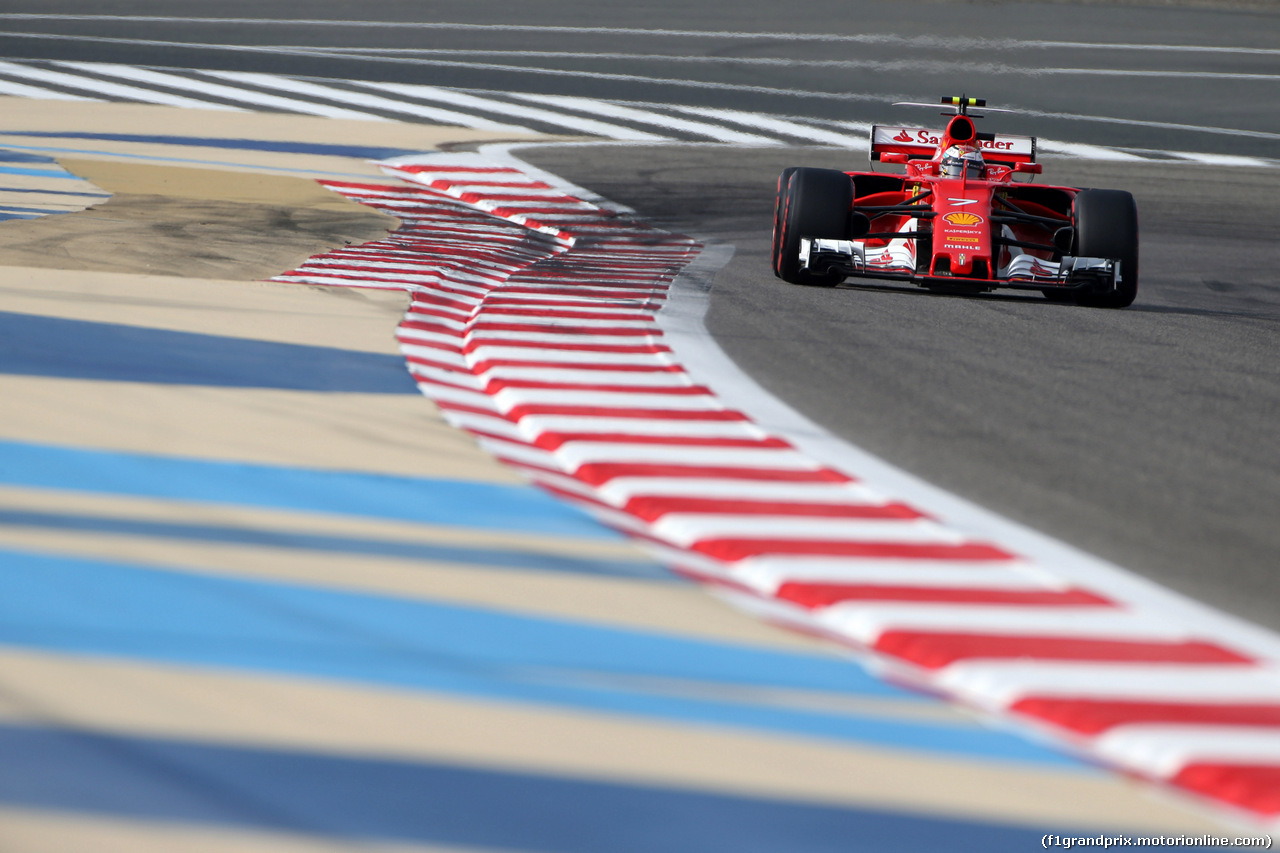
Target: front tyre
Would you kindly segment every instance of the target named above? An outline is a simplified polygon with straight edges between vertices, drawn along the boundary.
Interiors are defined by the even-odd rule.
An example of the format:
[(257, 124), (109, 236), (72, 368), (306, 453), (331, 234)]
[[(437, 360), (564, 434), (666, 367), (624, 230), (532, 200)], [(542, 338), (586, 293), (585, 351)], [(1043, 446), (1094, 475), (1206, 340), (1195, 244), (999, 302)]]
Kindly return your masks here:
[(785, 206), (785, 197), (792, 174), (796, 171), (796, 167), (790, 167), (783, 170), (778, 179), (773, 222), (771, 259), (773, 271), (776, 277), (781, 277), (781, 269), (780, 265), (781, 249), (780, 237), (782, 229), (782, 217)]
[(1132, 304), (1136, 298), (1139, 276), (1139, 240), (1137, 207), (1132, 195), (1125, 191), (1088, 189), (1076, 194), (1074, 205), (1077, 256), (1116, 259), (1120, 261), (1120, 279), (1112, 292), (1099, 294), (1080, 294), (1078, 301), (1083, 306), (1109, 308), (1123, 308)]
[(840, 273), (815, 273), (800, 268), (799, 253), (801, 237), (845, 240), (848, 236), (850, 212), (853, 200), (853, 181), (846, 173), (836, 170), (809, 168), (796, 168), (780, 177), (773, 245), (773, 260), (775, 273), (789, 283), (832, 287), (844, 278)]

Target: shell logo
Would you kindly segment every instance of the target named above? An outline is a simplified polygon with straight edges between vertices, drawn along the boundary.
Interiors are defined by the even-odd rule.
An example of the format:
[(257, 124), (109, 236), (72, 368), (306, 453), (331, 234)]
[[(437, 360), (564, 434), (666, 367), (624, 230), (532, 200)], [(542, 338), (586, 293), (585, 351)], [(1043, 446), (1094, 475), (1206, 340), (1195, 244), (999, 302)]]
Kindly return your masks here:
[(943, 219), (947, 222), (957, 226), (971, 226), (979, 224), (984, 221), (981, 216), (973, 213), (965, 212), (956, 212), (944, 215)]

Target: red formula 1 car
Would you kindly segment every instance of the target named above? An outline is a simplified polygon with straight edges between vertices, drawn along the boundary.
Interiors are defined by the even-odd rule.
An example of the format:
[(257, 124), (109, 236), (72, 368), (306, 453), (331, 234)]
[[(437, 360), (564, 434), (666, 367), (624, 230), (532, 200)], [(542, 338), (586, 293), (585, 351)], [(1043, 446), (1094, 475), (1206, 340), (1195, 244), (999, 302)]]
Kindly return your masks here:
[(872, 127), (870, 159), (905, 166), (905, 175), (788, 167), (779, 178), (771, 257), (775, 274), (790, 283), (831, 286), (849, 278), (891, 279), (939, 290), (978, 293), (1003, 288), (1038, 290), (1051, 300), (1098, 307), (1124, 308), (1134, 301), (1138, 284), (1138, 215), (1133, 196), (1125, 191), (1060, 187), (1013, 181), (1014, 176), (1040, 174), (1041, 166), (1035, 163), (1035, 138), (977, 132), (970, 109), (985, 107), (985, 101), (971, 98), (943, 98), (950, 119), (944, 132), (910, 127)]

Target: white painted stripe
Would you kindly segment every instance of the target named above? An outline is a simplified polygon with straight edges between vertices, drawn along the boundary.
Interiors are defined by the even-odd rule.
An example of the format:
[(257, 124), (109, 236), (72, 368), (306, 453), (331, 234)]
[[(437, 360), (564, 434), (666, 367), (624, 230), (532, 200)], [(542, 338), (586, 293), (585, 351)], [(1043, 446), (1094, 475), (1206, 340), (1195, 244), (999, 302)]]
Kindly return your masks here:
[(1195, 638), (1188, 628), (1151, 614), (1141, 614), (1108, 608), (1064, 607), (1030, 607), (934, 603), (885, 603), (860, 601), (840, 604), (814, 612), (812, 619), (825, 628), (868, 644), (874, 643), (884, 632), (892, 630), (931, 633), (972, 633), (990, 635), (1038, 637), (1048, 636), (1082, 640), (1157, 642), (1180, 642)]
[(1161, 777), (1172, 777), (1188, 763), (1200, 761), (1280, 766), (1280, 729), (1220, 726), (1144, 725), (1119, 727), (1103, 734), (1093, 742), (1092, 748), (1103, 757), (1123, 766)]
[(669, 364), (674, 362), (665, 358), (666, 353), (639, 353), (566, 350), (541, 350), (532, 348), (503, 346), (499, 344), (484, 344), (475, 348), (470, 354), (471, 363), (494, 360), (511, 361), (536, 361), (562, 363), (566, 365), (579, 364), (606, 365), (636, 365), (643, 366)]
[(369, 81), (353, 81), (362, 86), (400, 94), (419, 99), (452, 104), (459, 107), (473, 109), (541, 122), (585, 134), (603, 136), (614, 139), (653, 142), (666, 141), (665, 137), (614, 124), (506, 102), (436, 87), (416, 84), (384, 83)]
[(461, 352), (417, 345), (410, 341), (400, 340), (399, 345), (400, 352), (408, 358), (419, 358), (429, 360), (436, 363), (451, 365), (463, 370), (468, 370), (467, 358)]
[(978, 661), (954, 664), (938, 679), (942, 686), (992, 709), (1002, 709), (1027, 696), (1083, 696), (1088, 698), (1182, 701), (1280, 701), (1280, 669), (1273, 666), (1242, 665), (1218, 667), (1199, 665), (1118, 663), (1104, 665), (1063, 662)]
[(1045, 586), (1062, 586), (1063, 581), (1034, 564), (1018, 560), (971, 561), (883, 558), (854, 558), (797, 556), (775, 557), (766, 555), (741, 561), (735, 568), (735, 574), (759, 587), (772, 589), (788, 581), (803, 583), (838, 583), (861, 577), (866, 573), (873, 575), (900, 576), (904, 583), (910, 583), (912, 577), (939, 578), (944, 587), (952, 573), (959, 575), (970, 572), (993, 577), (1008, 576), (1012, 582), (1024, 578), (1029, 582)]
[[(537, 448), (523, 446), (518, 444), (500, 441), (483, 436), (478, 436), (476, 440), (480, 447), (507, 464), (526, 465), (534, 467), (557, 469), (556, 459), (550, 454)], [(451, 418), (451, 414), (446, 412), (446, 418)]]
[(573, 96), (540, 95), (523, 93), (511, 93), (513, 97), (537, 103), (545, 104), (663, 128), (667, 130), (679, 131), (704, 136), (720, 142), (745, 145), (772, 146), (780, 144), (777, 139), (735, 131), (718, 125), (691, 121), (609, 102)]
[(839, 519), (790, 516), (673, 513), (664, 516), (651, 524), (653, 530), (667, 540), (685, 545), (715, 539), (774, 539), (807, 542), (867, 543), (874, 542), (959, 544), (967, 538), (951, 529), (927, 520)]
[(514, 442), (527, 442), (527, 438), (521, 434), (517, 426), (502, 419), (476, 412), (445, 411), (444, 415), (451, 425), (458, 428), (475, 431), (502, 437)]
[(460, 334), (465, 329), (469, 321), (465, 316), (459, 319), (435, 315), (427, 315), (411, 311), (404, 318), (413, 322), (430, 323), (435, 324), (458, 331)]
[(584, 370), (580, 369), (508, 366), (495, 366), (480, 374), (487, 381), (532, 381), (569, 384), (630, 386), (639, 389), (647, 388), (688, 387), (694, 384), (683, 372), (654, 372), (599, 370)]
[[(495, 404), (501, 408), (508, 409), (524, 405), (556, 405), (594, 407), (603, 410), (614, 408), (630, 408), (657, 409), (712, 413), (726, 411), (713, 395), (662, 394), (642, 391), (634, 392), (581, 391), (565, 389), (542, 389), (508, 388), (493, 394)], [(607, 411), (601, 411), (599, 416), (608, 417)]]
[[(592, 319), (572, 316), (566, 317), (543, 314), (510, 314), (505, 312), (498, 314), (487, 314), (471, 322), (473, 330), (482, 331), (497, 325), (514, 324), (544, 327), (550, 330), (561, 328), (571, 329), (594, 328), (610, 328), (648, 330), (657, 335), (660, 331), (651, 317), (642, 315), (633, 319), (619, 319), (611, 317)], [(566, 308), (566, 312), (579, 313)]]
[(635, 300), (629, 305), (588, 306), (563, 295), (557, 295), (561, 304), (550, 302), (489, 301), (490, 317), (493, 322), (547, 323), (572, 323), (576, 325), (605, 324), (630, 325), (655, 325), (653, 311), (642, 300)]
[(469, 340), (477, 343), (498, 344), (516, 342), (551, 345), (558, 344), (617, 346), (621, 347), (641, 347), (660, 344), (660, 337), (656, 335), (581, 335), (568, 332), (560, 333), (516, 332), (480, 329), (470, 334)]
[(612, 503), (621, 504), (634, 497), (659, 496), (720, 498), (845, 503), (877, 502), (881, 499), (879, 493), (865, 487), (854, 484), (797, 483), (764, 481), (754, 481), (748, 484), (741, 479), (654, 477), (650, 478), (626, 477), (614, 480), (600, 488), (601, 495)]
[(31, 86), (6, 80), (0, 80), (0, 95), (4, 95), (36, 99), (96, 102), (101, 100), (85, 95), (76, 95), (59, 91)]
[[(98, 95), (116, 97), (162, 105), (208, 109), (238, 110), (234, 107), (206, 102), (166, 93), (134, 87), (77, 75), (0, 61), (0, 72), (48, 83), (91, 92)], [(57, 63), (64, 66), (75, 67), (78, 63)], [(92, 66), (94, 71), (98, 71), (100, 66)]]
[(841, 148), (860, 149), (867, 147), (867, 140), (865, 136), (838, 133), (776, 116), (731, 110), (695, 107), (674, 107), (680, 111), (685, 113), (769, 131), (775, 134), (792, 137), (809, 142), (823, 143)]
[(276, 75), (258, 73), (210, 70), (202, 73), (226, 80), (349, 104), (367, 109), (378, 109), (410, 115), (440, 123), (456, 125), (482, 130), (523, 133), (533, 133), (530, 129), (518, 125), (506, 124), (455, 111), (392, 100), (378, 96), (351, 91)]
[[(784, 583), (856, 585), (862, 584), (930, 588), (991, 589), (1010, 591), (1059, 590), (1066, 588), (1059, 579), (1042, 577), (1037, 571), (1020, 571), (1018, 565), (986, 564), (980, 563), (972, 567), (966, 564), (932, 562), (918, 566), (907, 560), (869, 560), (861, 558), (851, 558), (843, 562), (843, 567), (818, 578), (796, 578), (783, 571), (762, 571), (758, 561), (743, 561), (750, 564), (736, 570), (733, 576), (766, 594), (774, 594)], [(773, 564), (783, 562), (775, 559)]]
[(814, 467), (812, 462), (801, 454), (786, 449), (756, 449), (689, 447), (576, 442), (567, 444), (555, 453), (557, 458), (562, 460), (564, 469), (572, 471), (584, 464), (593, 463), (628, 462), (668, 464), (691, 466), (728, 466), (786, 470), (810, 470)]
[(397, 330), (397, 339), (409, 343), (416, 343), (420, 345), (431, 344), (461, 353), (463, 345), (463, 339), (458, 337), (442, 333), (402, 327)]
[(494, 412), (495, 417), (502, 417), (502, 413), (496, 410), (492, 405), (488, 396), (481, 391), (470, 390), (464, 387), (449, 385), (432, 384), (423, 388), (435, 402), (463, 405)]
[[(563, 434), (567, 433), (589, 435), (618, 434), (637, 436), (653, 436), (758, 440), (765, 437), (764, 433), (752, 424), (740, 421), (665, 420), (645, 418), (608, 417), (604, 412), (597, 415), (570, 416), (558, 415), (526, 415), (520, 419), (521, 428), (532, 438), (546, 433)], [(502, 406), (501, 411), (509, 411), (508, 407)]]
[[(409, 363), (408, 369), (416, 381), (431, 384), (436, 384), (460, 388), (477, 393), (483, 393), (483, 388), (471, 374), (431, 367), (419, 364)], [(431, 397), (431, 388), (422, 388), (423, 393)]]
[[(385, 121), (382, 117), (373, 114), (297, 100), (235, 87), (226, 86), (201, 80), (124, 65), (75, 62), (59, 62), (59, 65), (129, 80), (188, 91), (241, 103), (330, 118), (343, 119)], [(209, 108), (237, 109), (213, 103), (183, 99), (193, 105)]]

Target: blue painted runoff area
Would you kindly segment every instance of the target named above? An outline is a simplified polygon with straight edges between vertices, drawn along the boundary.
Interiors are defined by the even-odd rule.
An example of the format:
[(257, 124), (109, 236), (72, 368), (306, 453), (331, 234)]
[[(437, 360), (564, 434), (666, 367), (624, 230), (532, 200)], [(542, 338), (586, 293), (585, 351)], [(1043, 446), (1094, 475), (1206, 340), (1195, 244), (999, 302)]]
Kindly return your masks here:
[(0, 205), (0, 213), (9, 214), (31, 214), (38, 215), (53, 214), (65, 212), (65, 209), (53, 208), (35, 208), (4, 205)]
[(0, 163), (20, 162), (35, 163), (54, 163), (53, 158), (46, 156), (23, 151), (12, 150), (0, 148)]
[(256, 527), (169, 522), (125, 517), (17, 510), (0, 507), (0, 525), (61, 531), (143, 537), (181, 541), (239, 545), (453, 563), (480, 568), (564, 573), (673, 582), (679, 580), (658, 562), (642, 559), (629, 560), (582, 557), (516, 548), (489, 548), (365, 537), (326, 535), (297, 531)]
[(363, 159), (382, 160), (421, 152), (420, 150), (383, 147), (286, 141), (168, 135), (52, 131), (24, 131), (10, 130), (0, 132), (0, 136), (16, 136), (36, 138), (62, 138), (157, 144), (227, 149), (345, 157)]
[[(1077, 761), (1003, 732), (972, 726), (798, 707), (714, 696), (716, 686), (794, 689), (826, 694), (913, 698), (906, 691), (881, 683), (849, 661), (823, 655), (806, 655), (473, 607), (190, 572), (133, 567), (104, 561), (0, 550), (0, 644), (54, 653), (96, 656), (429, 691), (483, 699), (802, 736), (999, 761), (1082, 769)], [(671, 689), (674, 683), (697, 688), (694, 695)]]
[(1086, 835), (1079, 828), (1019, 827), (888, 811), (803, 803), (777, 799), (462, 766), (206, 744), (187, 741), (0, 725), (0, 801), (10, 806), (60, 810), (205, 827), (278, 832), (349, 841), (417, 843), (474, 849), (568, 853), (849, 853), (854, 850), (923, 853), (952, 850), (1017, 853), (1038, 849), (1043, 834)]
[(417, 388), (400, 355), (283, 343), (0, 311), (0, 373), (94, 380), (332, 392), (418, 394)]
[(0, 174), (41, 177), (54, 179), (81, 180), (78, 176), (65, 171), (59, 167), (42, 169), (0, 166)]
[(93, 450), (0, 440), (0, 483), (8, 485), (270, 508), (283, 510), (348, 515), (389, 520), (617, 541), (624, 537), (592, 519), (583, 512), (531, 486), (496, 484), (473, 481), (310, 469)]

